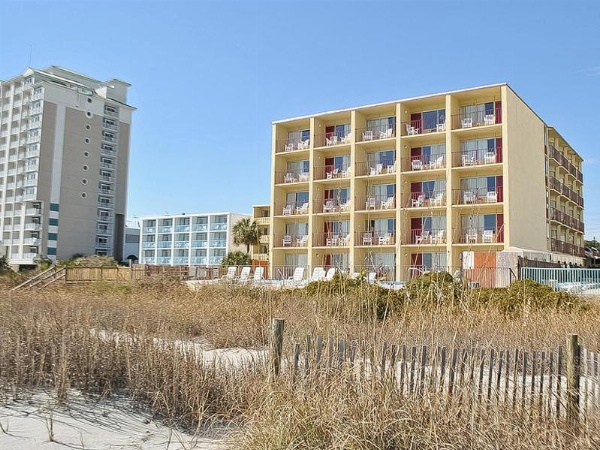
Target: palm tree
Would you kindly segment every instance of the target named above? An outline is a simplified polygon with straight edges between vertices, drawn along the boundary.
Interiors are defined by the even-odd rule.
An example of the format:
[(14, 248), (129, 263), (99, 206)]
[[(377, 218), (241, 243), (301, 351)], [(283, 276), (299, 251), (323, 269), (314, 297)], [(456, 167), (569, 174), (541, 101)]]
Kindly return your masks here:
[(234, 225), (232, 230), (233, 234), (233, 241), (235, 245), (246, 245), (246, 253), (250, 253), (250, 245), (254, 245), (258, 243), (259, 237), (259, 233), (258, 228), (256, 222), (248, 218), (246, 218), (241, 220)]

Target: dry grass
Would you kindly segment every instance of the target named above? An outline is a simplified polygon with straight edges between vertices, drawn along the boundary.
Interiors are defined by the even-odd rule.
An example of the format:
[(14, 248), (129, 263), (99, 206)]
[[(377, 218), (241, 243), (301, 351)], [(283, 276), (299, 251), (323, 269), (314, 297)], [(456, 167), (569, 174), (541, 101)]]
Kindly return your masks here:
[(25, 386), (52, 389), (59, 400), (65, 401), (70, 386), (94, 395), (126, 394), (146, 405), (170, 423), (192, 428), (216, 421), (232, 421), (245, 426), (236, 448), (258, 449), (318, 448), (349, 449), (459, 448), (598, 448), (599, 431), (595, 417), (591, 417), (576, 437), (562, 423), (534, 417), (523, 418), (498, 406), (476, 416), (465, 406), (444, 404), (433, 397), (407, 400), (388, 387), (377, 385), (360, 386), (342, 375), (318, 386), (293, 386), (284, 380), (274, 385), (268, 383), (264, 366), (257, 363), (232, 370), (216, 365), (199, 365), (194, 350), (183, 350), (175, 344), (176, 340), (203, 342), (214, 347), (264, 347), (268, 342), (268, 330), (272, 317), (286, 318), (285, 345), (304, 341), (306, 334), (411, 344), (541, 349), (554, 348), (563, 342), (567, 333), (578, 333), (587, 347), (594, 351), (600, 349), (599, 306), (579, 303), (570, 297), (557, 299), (529, 284), (516, 287), (510, 292), (477, 290), (463, 291), (455, 285), (442, 285), (443, 302), (429, 285), (413, 286), (409, 303), (405, 294), (375, 289), (363, 284), (317, 284), (308, 289), (279, 291), (230, 286), (208, 286), (192, 292), (171, 279), (158, 279), (130, 285), (99, 284), (14, 293), (10, 301), (5, 291), (0, 294), (0, 387), (6, 396)]

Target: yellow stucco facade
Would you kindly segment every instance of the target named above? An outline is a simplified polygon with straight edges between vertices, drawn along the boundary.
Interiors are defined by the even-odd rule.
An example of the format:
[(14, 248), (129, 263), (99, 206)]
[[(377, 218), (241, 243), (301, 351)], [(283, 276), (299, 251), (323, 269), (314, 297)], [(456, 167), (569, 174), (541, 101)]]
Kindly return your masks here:
[(277, 278), (289, 276), (295, 267), (335, 267), (348, 272), (375, 271), (380, 279), (405, 282), (415, 271), (451, 269), (462, 266), (465, 252), (494, 255), (498, 252), (519, 249), (548, 255), (548, 259), (580, 262), (583, 255), (583, 214), (581, 158), (555, 130), (547, 126), (506, 83), (324, 113), (274, 122), (272, 126), (272, 155), (269, 251), (270, 276)]

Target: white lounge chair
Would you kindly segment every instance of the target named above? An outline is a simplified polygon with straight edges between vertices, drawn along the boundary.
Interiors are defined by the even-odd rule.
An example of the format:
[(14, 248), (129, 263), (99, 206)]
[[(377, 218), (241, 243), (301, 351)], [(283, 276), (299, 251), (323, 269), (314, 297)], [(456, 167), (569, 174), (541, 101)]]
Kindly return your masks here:
[(249, 280), (250, 273), (251, 271), (251, 267), (249, 266), (244, 266), (241, 271), (237, 281), (241, 283), (247, 283)]
[(302, 236), (296, 238), (297, 247), (304, 247), (307, 245), (308, 241), (308, 235), (302, 235)]
[(473, 120), (472, 117), (466, 117), (461, 120), (461, 127), (464, 128), (472, 128), (473, 124)]
[(351, 142), (352, 137), (352, 133), (351, 132), (342, 138), (342, 143), (345, 144), (350, 144)]
[(287, 204), (283, 209), (282, 215), (287, 216), (292, 215), (292, 206), (291, 204)]
[(415, 171), (418, 170), (423, 170), (423, 163), (421, 159), (413, 159), (411, 162), (411, 170)]
[(334, 276), (336, 272), (336, 268), (332, 267), (328, 269), (324, 277), (324, 281), (332, 281)]
[(482, 236), (482, 242), (485, 243), (493, 243), (494, 236), (493, 234), (493, 230), (484, 230)]
[(368, 131), (364, 131), (362, 135), (363, 139), (363, 141), (369, 141), (373, 140), (373, 131), (371, 130), (366, 130)]
[(290, 281), (292, 286), (302, 286), (304, 283), (304, 267), (296, 267), (294, 271), (293, 276), (289, 278)]
[(416, 197), (418, 198), (412, 198), (411, 201), (411, 207), (422, 207), (424, 204), (425, 198), (425, 194), (420, 194)]
[(430, 201), (431, 206), (443, 206), (444, 192), (439, 192), (434, 196), (436, 197), (431, 198)]
[(478, 237), (478, 235), (477, 230), (473, 229), (469, 229), (467, 232), (466, 237), (466, 243), (477, 243)]
[(486, 194), (486, 203), (496, 203), (497, 201), (497, 192), (495, 191), (488, 191)]
[(254, 284), (255, 283), (261, 283), (264, 279), (264, 267), (260, 266), (257, 266), (254, 272), (253, 279)]
[(495, 124), (495, 115), (493, 114), (486, 114), (484, 117), (484, 124), (487, 125), (491, 125)]
[(313, 282), (318, 281), (323, 281), (325, 277), (326, 273), (323, 267), (316, 267), (313, 269), (313, 273), (309, 280), (309, 281)]
[(415, 135), (419, 134), (419, 128), (417, 128), (407, 123), (406, 125), (405, 123), (407, 134), (408, 135)]
[(307, 214), (308, 212), (308, 207), (309, 207), (308, 203), (303, 203), (301, 206), (297, 207), (296, 208), (296, 214)]
[(376, 205), (376, 201), (374, 197), (368, 197), (365, 204), (365, 208), (366, 210), (371, 209), (375, 209)]
[(420, 235), (416, 235), (415, 238), (415, 243), (418, 244), (423, 244), (430, 240), (430, 231), (428, 230), (422, 230)]
[(229, 266), (226, 273), (222, 278), (223, 280), (228, 281), (232, 281), (235, 279), (237, 268), (236, 266)]
[(282, 246), (284, 247), (288, 246), (288, 247), (292, 245), (292, 239), (291, 235), (284, 235), (283, 239), (282, 240)]

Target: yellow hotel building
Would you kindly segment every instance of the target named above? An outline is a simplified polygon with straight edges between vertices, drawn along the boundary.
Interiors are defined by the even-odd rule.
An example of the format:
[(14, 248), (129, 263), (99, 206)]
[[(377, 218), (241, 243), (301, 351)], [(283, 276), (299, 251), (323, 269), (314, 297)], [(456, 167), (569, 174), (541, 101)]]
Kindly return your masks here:
[(269, 242), (270, 275), (274, 278), (287, 277), (295, 267), (303, 266), (309, 274), (314, 267), (336, 267), (349, 273), (376, 271), (379, 280), (405, 281), (416, 272), (464, 268), (517, 266), (515, 255), (548, 261), (583, 264), (583, 195), (582, 158), (555, 129), (547, 125), (507, 84), (504, 83), (277, 121), (272, 124), (272, 158)]

